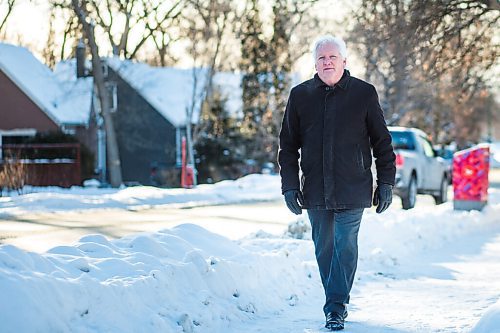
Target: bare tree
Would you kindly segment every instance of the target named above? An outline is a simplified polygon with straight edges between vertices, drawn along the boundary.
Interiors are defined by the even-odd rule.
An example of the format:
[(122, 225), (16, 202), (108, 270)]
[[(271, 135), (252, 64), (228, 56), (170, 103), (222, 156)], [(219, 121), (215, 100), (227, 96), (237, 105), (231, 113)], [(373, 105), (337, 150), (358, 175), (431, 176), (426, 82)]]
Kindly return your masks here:
[(107, 161), (110, 175), (110, 182), (113, 187), (119, 187), (122, 183), (122, 178), (119, 151), (111, 114), (110, 113), (110, 100), (108, 94), (108, 90), (105, 85), (105, 81), (102, 69), (102, 65), (97, 44), (94, 34), (94, 27), (92, 23), (87, 21), (89, 18), (87, 10), (87, 4), (86, 0), (72, 0), (72, 5), (86, 36), (92, 55), (92, 70), (95, 84), (97, 88), (101, 109), (101, 113), (103, 117), (106, 135), (106, 142), (108, 157)]
[(16, 2), (16, 0), (0, 0), (0, 6), (1, 12), (4, 14), (0, 14), (0, 35), (5, 27), (7, 20), (11, 14)]
[[(176, 28), (180, 25), (180, 21), (181, 15), (187, 3), (187, 0), (179, 0), (172, 2), (161, 2), (159, 4), (155, 4), (147, 0), (143, 0), (143, 17), (147, 18), (145, 36), (150, 36), (158, 53), (157, 59), (157, 64), (163, 67), (167, 65), (170, 62), (176, 62), (176, 59), (170, 54), (169, 50), (172, 44), (180, 39), (181, 37)], [(131, 57), (135, 57), (137, 49), (131, 55)], [(161, 3), (164, 8), (159, 7)], [(144, 42), (147, 39), (143, 38)]]
[[(203, 115), (211, 116), (207, 114), (213, 110), (214, 101), (213, 86), (213, 79), (220, 66), (222, 45), (227, 40), (225, 37), (228, 32), (228, 26), (236, 20), (234, 13), (231, 0), (188, 0), (189, 7), (184, 15), (184, 20), (189, 23), (186, 28), (190, 42), (189, 51), (193, 65), (192, 73), (193, 81), (193, 89), (190, 107), (186, 110), (187, 114), (186, 121), (187, 140), (189, 151), (189, 163), (194, 166), (194, 147), (203, 133), (205, 133), (209, 125), (208, 122), (203, 121)], [(196, 105), (200, 107), (200, 111), (198, 115), (197, 119), (193, 119)]]
[[(428, 114), (422, 125), (439, 140), (446, 142), (454, 140), (461, 147), (465, 147), (469, 140), (479, 140), (481, 126), (487, 121), (488, 111), (484, 106), (490, 89), (485, 75), (494, 66), (499, 64), (500, 44), (495, 39), (495, 30), (500, 18), (500, 11), (496, 10), (488, 1), (471, 1), (457, 0), (446, 3), (440, 2), (431, 2), (414, 9), (414, 15), (411, 28), (418, 37), (415, 49), (417, 67), (412, 72), (412, 77), (421, 72), (421, 78), (413, 81), (419, 84), (411, 86), (412, 96), (419, 86), (426, 85), (431, 88), (433, 98), (427, 101), (426, 113)], [(423, 41), (425, 36), (431, 36), (427, 46)]]
[(62, 61), (66, 59), (66, 55), (67, 43), (71, 46), (69, 53), (71, 55), (73, 55), (75, 51), (75, 47), (77, 44), (78, 36), (82, 36), (83, 32), (80, 27), (78, 17), (76, 16), (70, 16), (66, 21), (65, 27), (63, 33), (63, 37), (62, 42), (60, 46), (60, 50), (58, 60)]
[[(87, 0), (86, 5), (88, 19), (92, 21), (97, 35), (102, 36), (100, 40), (101, 48), (116, 56), (120, 56), (126, 59), (141, 59), (151, 63), (163, 65), (167, 63), (166, 59), (172, 58), (170, 52), (172, 42), (178, 40), (178, 36), (174, 37), (178, 23), (178, 19), (187, 0), (108, 0), (104, 1), (94, 0)], [(74, 18), (71, 14), (66, 20), (66, 28), (60, 33), (64, 36), (61, 54), (65, 53), (67, 43), (76, 45), (78, 38), (75, 37), (77, 29)], [(72, 9), (72, 5), (66, 0), (50, 0), (52, 7), (60, 10), (59, 15), (68, 9)], [(156, 49), (158, 53), (158, 60), (152, 60), (151, 51)]]
[[(49, 67), (53, 68), (56, 63), (65, 60), (69, 57), (74, 56), (76, 46), (83, 33), (82, 28), (71, 4), (68, 0), (49, 0), (50, 7), (49, 10), (49, 29), (47, 37), (47, 42), (43, 48), (42, 53), (45, 62)], [(64, 22), (63, 28), (62, 29), (54, 23), (57, 21)]]
[[(200, 73), (203, 77), (197, 80), (203, 82), (203, 87), (201, 87), (201, 107), (205, 112), (209, 112), (213, 104), (213, 79), (216, 72), (220, 70), (222, 57), (221, 56), (223, 45), (227, 41), (227, 37), (229, 33), (228, 28), (236, 21), (237, 17), (233, 8), (230, 0), (188, 0), (190, 7), (193, 11), (194, 15), (194, 19), (189, 19), (189, 33), (191, 42), (190, 53), (193, 60), (193, 68), (203, 68), (203, 71), (195, 70), (193, 74)], [(193, 145), (197, 142), (199, 136), (206, 128), (205, 124), (201, 121), (202, 112), (200, 112), (198, 119), (195, 120), (195, 126), (193, 136)]]
[[(350, 43), (356, 45), (366, 63), (366, 75), (369, 80), (379, 85), (383, 104), (388, 122), (402, 125), (415, 123), (418, 118), (419, 125), (437, 134), (441, 131), (437, 126), (446, 126), (450, 133), (460, 125), (457, 121), (459, 105), (467, 100), (472, 101), (478, 93), (484, 89), (484, 74), (498, 62), (499, 50), (499, 42), (494, 37), (494, 32), (500, 18), (500, 13), (493, 2), (471, 0), (429, 1), (379, 0), (363, 0), (354, 15), (356, 22), (350, 33)], [(458, 107), (452, 107), (440, 100), (450, 89), (459, 93), (454, 100)]]
[(44, 59), (45, 64), (52, 69), (54, 69), (56, 62), (55, 47), (56, 49), (55, 40), (55, 35), (56, 33), (54, 27), (55, 15), (54, 10), (51, 10), (49, 17), (49, 30), (47, 38), (47, 42), (42, 54)]
[[(89, 14), (94, 19), (96, 26), (100, 27), (106, 36), (112, 51), (113, 55), (121, 56), (127, 59), (131, 59), (136, 58), (138, 53), (144, 46), (148, 40), (152, 40), (160, 53), (160, 59), (164, 59), (167, 54), (168, 40), (165, 38), (173, 27), (175, 20), (180, 14), (186, 0), (165, 1), (157, 0), (153, 1), (149, 0), (109, 0), (103, 1), (93, 0), (89, 0)], [(130, 39), (132, 32), (136, 38)]]
[(386, 114), (386, 119), (391, 123), (396, 122), (400, 116), (404, 115), (407, 109), (407, 99), (410, 80), (409, 74), (410, 70), (409, 65), (413, 63), (415, 57), (412, 45), (414, 36), (410, 34), (409, 19), (411, 12), (408, 2), (397, 0), (364, 0), (355, 15), (355, 19), (357, 23), (351, 32), (349, 38), (350, 44), (357, 46), (366, 64), (366, 75), (369, 80), (378, 84), (383, 88), (378, 90), (383, 93), (382, 100)]

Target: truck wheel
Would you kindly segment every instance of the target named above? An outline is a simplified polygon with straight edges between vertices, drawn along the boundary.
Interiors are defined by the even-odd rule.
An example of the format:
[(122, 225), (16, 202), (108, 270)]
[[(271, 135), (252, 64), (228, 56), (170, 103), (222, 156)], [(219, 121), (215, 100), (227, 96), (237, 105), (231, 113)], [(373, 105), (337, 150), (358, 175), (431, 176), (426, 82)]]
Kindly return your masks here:
[(447, 176), (443, 176), (442, 181), (441, 179), (441, 184), (439, 192), (437, 195), (433, 195), (436, 205), (442, 204), (443, 203), (447, 201), (448, 185), (448, 181), (446, 177)]
[(408, 190), (406, 195), (401, 198), (402, 200), (402, 205), (403, 209), (407, 210), (413, 208), (414, 208), (416, 202), (417, 190), (417, 183), (416, 176), (412, 175), (410, 179), (410, 181), (408, 185)]

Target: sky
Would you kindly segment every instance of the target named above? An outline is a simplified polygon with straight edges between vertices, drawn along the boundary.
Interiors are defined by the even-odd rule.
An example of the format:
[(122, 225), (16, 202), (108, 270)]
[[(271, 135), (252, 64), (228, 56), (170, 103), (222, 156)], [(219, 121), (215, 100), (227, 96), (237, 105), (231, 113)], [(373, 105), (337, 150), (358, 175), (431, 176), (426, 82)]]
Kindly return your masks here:
[[(171, 332), (204, 333), (226, 332), (309, 333), (324, 332), (322, 308), (323, 294), (306, 215), (293, 217), (278, 233), (259, 230), (232, 240), (212, 231), (209, 222), (193, 224), (187, 218), (175, 227), (110, 239), (100, 234), (90, 234), (71, 245), (55, 244), (46, 252), (29, 252), (12, 245), (0, 245), (0, 320), (3, 332)], [(373, 209), (365, 210), (359, 238), (360, 249), (358, 269), (348, 308), (346, 333), (450, 332), (497, 333), (500, 326), (500, 285), (496, 283), (500, 270), (500, 189), (490, 189), (487, 207), (480, 211), (454, 211), (451, 202), (436, 206), (430, 205), (407, 211), (392, 205), (384, 214), (376, 214)], [(278, 175), (251, 175), (235, 181), (227, 181), (190, 190), (141, 187), (119, 189), (73, 188), (31, 188), (27, 194), (0, 197), (0, 214), (13, 214), (21, 218), (26, 212), (43, 213), (50, 223), (50, 212), (69, 210), (78, 214), (87, 209), (148, 209), (157, 205), (182, 204), (189, 206), (281, 198)], [(269, 211), (256, 209), (253, 215), (256, 219)], [(275, 218), (288, 220), (291, 214), (287, 213)]]
[(49, 30), (48, 18), (48, 1), (36, 0), (31, 1), (27, 0), (18, 0), (6, 23), (7, 35), (10, 40), (17, 40), (16, 36), (20, 36), (25, 44), (35, 46), (32, 48), (42, 48), (47, 39), (47, 35)]

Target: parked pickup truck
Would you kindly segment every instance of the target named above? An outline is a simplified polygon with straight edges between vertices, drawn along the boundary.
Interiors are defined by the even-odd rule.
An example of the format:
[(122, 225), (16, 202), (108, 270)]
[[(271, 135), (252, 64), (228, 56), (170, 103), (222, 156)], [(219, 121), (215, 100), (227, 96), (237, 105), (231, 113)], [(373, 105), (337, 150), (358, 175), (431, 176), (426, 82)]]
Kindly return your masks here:
[(427, 135), (422, 131), (416, 128), (396, 127), (388, 127), (392, 137), (392, 142), (396, 156), (396, 183), (394, 189), (395, 194), (401, 197), (403, 209), (410, 209), (415, 206), (417, 194), (429, 194), (433, 196), (437, 205), (447, 201), (447, 196), (450, 174), (445, 162), (443, 158), (439, 157), (433, 149)]

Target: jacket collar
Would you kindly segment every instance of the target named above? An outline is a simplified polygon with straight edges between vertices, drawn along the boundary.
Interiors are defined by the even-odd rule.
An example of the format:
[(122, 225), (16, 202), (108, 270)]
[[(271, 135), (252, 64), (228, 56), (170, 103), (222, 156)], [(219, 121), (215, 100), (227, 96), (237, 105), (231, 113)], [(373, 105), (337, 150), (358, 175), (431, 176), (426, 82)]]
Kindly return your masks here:
[[(344, 71), (343, 75), (339, 81), (335, 86), (342, 88), (343, 90), (347, 90), (348, 84), (350, 77), (350, 73), (348, 70), (344, 69)], [(314, 85), (316, 88), (326, 86), (328, 85), (322, 81), (319, 77), (317, 73), (314, 76)]]

